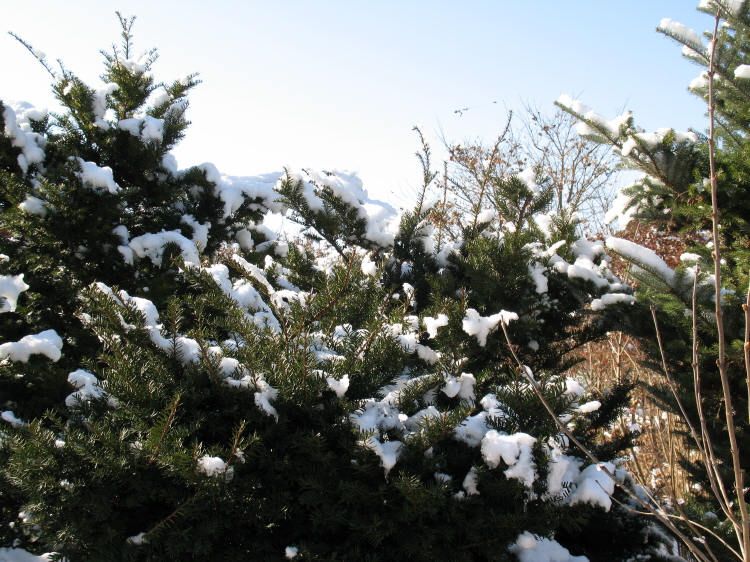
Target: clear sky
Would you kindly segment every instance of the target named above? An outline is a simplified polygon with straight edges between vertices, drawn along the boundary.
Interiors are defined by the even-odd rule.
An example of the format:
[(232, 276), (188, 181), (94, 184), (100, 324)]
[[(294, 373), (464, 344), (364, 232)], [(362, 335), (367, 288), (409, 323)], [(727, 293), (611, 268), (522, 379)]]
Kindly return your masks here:
[[(115, 11), (138, 16), (134, 29), (136, 50), (158, 47), (160, 58), (153, 69), (157, 80), (170, 81), (198, 71), (204, 82), (193, 91), (188, 115), (193, 124), (175, 154), (181, 168), (210, 161), (226, 174), (251, 175), (280, 170), (285, 166), (356, 170), (373, 197), (393, 200), (419, 184), (420, 170), (414, 154), (419, 145), (411, 126), (421, 123), (439, 157), (440, 131), (451, 141), (480, 138), (490, 141), (504, 126), (506, 110), (530, 103), (551, 112), (553, 101), (566, 92), (610, 119), (624, 108), (632, 110), (638, 124), (648, 131), (667, 127), (705, 129), (705, 106), (685, 90), (700, 69), (681, 58), (679, 45), (654, 31), (662, 18), (668, 17), (701, 32), (713, 24), (710, 17), (695, 10), (699, 0), (376, 0), (183, 0), (174, 3), (161, 0), (4, 0), (0, 29), (17, 33), (53, 61), (58, 59), (90, 85), (98, 85), (103, 61), (98, 51), (120, 41)], [(25, 101), (54, 109), (49, 75), (27, 51), (9, 35), (0, 35), (0, 99)]]

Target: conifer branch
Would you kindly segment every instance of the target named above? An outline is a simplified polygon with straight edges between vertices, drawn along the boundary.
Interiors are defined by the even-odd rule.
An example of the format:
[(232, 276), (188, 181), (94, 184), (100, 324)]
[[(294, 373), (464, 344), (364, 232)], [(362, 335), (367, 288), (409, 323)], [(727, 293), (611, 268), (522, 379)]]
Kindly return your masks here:
[(422, 152), (416, 152), (416, 155), (419, 160), (422, 167), (423, 177), (423, 183), (417, 201), (417, 205), (415, 211), (415, 215), (420, 215), (422, 211), (428, 188), (437, 175), (437, 172), (431, 172), (430, 156), (431, 152), (429, 144), (424, 137), (422, 130), (418, 126), (414, 126), (412, 130), (416, 131), (419, 137), (422, 148)]
[[(305, 348), (307, 350), (307, 332), (305, 329), (307, 326), (307, 307), (302, 307), (302, 317), (299, 321), (296, 333), (293, 338), (294, 341), (298, 341), (303, 334), (304, 330)], [(312, 289), (308, 297), (308, 302), (312, 301), (313, 295)], [(286, 338), (286, 335), (282, 329), (282, 333)]]
[(170, 523), (174, 519), (182, 514), (182, 510), (189, 505), (198, 498), (201, 493), (202, 492), (198, 491), (179, 506), (169, 515), (157, 524), (150, 530), (143, 535), (143, 539), (145, 543), (147, 538), (157, 531), (162, 527)]
[[(442, 188), (442, 196), (441, 207), (439, 219), (436, 221), (438, 230), (437, 235), (435, 238), (435, 249), (438, 254), (442, 250), (448, 219), (447, 215), (448, 209), (448, 201), (447, 162), (443, 162)], [(435, 213), (433, 213), (433, 220), (435, 217)]]
[(308, 325), (312, 325), (316, 321), (320, 319), (325, 313), (328, 310), (336, 304), (344, 294), (348, 286), (355, 257), (355, 252), (351, 252), (347, 265), (347, 267), (342, 285), (335, 297), (331, 300), (312, 317), (308, 321)]
[(220, 376), (216, 363), (216, 360), (209, 351), (209, 347), (206, 343), (205, 339), (199, 337), (199, 346), (202, 358), (212, 380), (220, 394), (224, 394), (223, 381), (224, 377)]
[(132, 47), (132, 34), (131, 32), (136, 16), (131, 16), (129, 19), (122, 16), (120, 12), (116, 11), (115, 13), (118, 19), (122, 29), (121, 35), (123, 39), (123, 54), (126, 59), (130, 59), (130, 51)]
[(717, 123), (722, 130), (725, 136), (725, 138), (729, 138), (733, 141), (737, 148), (741, 148), (744, 146), (743, 141), (733, 132), (735, 131), (730, 130), (726, 123), (722, 122), (721, 120), (717, 118)]
[(246, 428), (247, 422), (244, 420), (242, 420), (239, 425), (235, 433), (234, 439), (229, 457), (226, 463), (226, 467), (225, 474), (229, 468), (233, 463), (237, 457), (237, 453), (239, 450), (239, 445), (241, 440), (242, 434)]
[(29, 43), (13, 32), (9, 31), (8, 34), (10, 35), (24, 46), (40, 63), (54, 79), (58, 79), (56, 74), (49, 65), (44, 58), (40, 58), (39, 52)]
[(367, 339), (363, 342), (347, 365), (345, 372), (351, 371), (359, 358), (364, 355), (365, 351), (367, 350), (386, 321), (386, 316), (384, 315), (385, 309), (392, 296), (395, 292), (396, 288), (394, 286), (388, 294), (378, 312), (379, 319), (378, 324), (371, 332)]
[(302, 380), (305, 381), (307, 380), (308, 372), (308, 359), (310, 352), (308, 341), (309, 332), (306, 329), (303, 334), (303, 345), (301, 346), (302, 358)]
[(181, 396), (178, 394), (175, 399), (170, 410), (169, 414), (161, 434), (158, 442), (154, 450), (150, 456), (149, 462), (154, 461), (159, 452), (173, 421), (179, 404), (181, 400)]
[(491, 544), (498, 542), (501, 538), (492, 538), (494, 539), (489, 539), (457, 547), (460, 550), (465, 550), (479, 546), (483, 546)]
[(85, 427), (91, 431), (95, 435), (97, 439), (113, 451), (117, 451), (117, 446), (100, 431), (97, 427), (88, 420), (84, 422)]

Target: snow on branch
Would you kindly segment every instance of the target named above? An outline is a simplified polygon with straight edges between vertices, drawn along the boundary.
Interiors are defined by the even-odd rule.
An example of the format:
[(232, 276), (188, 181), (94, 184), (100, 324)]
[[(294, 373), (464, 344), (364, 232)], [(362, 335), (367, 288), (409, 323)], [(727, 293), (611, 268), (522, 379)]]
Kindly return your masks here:
[(7, 342), (0, 345), (0, 360), (8, 359), (12, 361), (28, 362), (31, 355), (36, 354), (44, 355), (56, 363), (60, 358), (63, 345), (62, 339), (55, 330), (47, 330), (38, 334), (25, 336), (20, 341), (14, 342)]
[(116, 193), (120, 190), (120, 186), (114, 181), (113, 171), (109, 166), (99, 167), (96, 163), (84, 161), (82, 158), (76, 158), (81, 169), (79, 175), (84, 185), (96, 191), (100, 189), (105, 189), (112, 194)]
[(225, 461), (219, 457), (213, 457), (208, 455), (204, 455), (198, 459), (198, 470), (210, 477), (222, 477), (227, 481), (232, 479), (234, 471), (233, 467), (227, 465)]
[(524, 433), (516, 433), (512, 435), (504, 435), (493, 429), (487, 432), (482, 440), (481, 449), (484, 460), (490, 468), (496, 468), (502, 460), (509, 468), (505, 471), (506, 477), (520, 480), (527, 488), (531, 488), (537, 476), (536, 469), (533, 459), (533, 447), (536, 442), (536, 438)]
[(656, 274), (666, 282), (671, 285), (674, 279), (674, 271), (652, 250), (639, 245), (630, 241), (614, 237), (609, 237), (606, 241), (606, 246), (629, 261), (633, 262), (649, 270)]
[(381, 463), (387, 474), (395, 465), (397, 461), (403, 445), (402, 441), (390, 441), (382, 442), (375, 436), (371, 436), (364, 444), (367, 448), (371, 450), (381, 459)]
[(353, 173), (337, 170), (325, 173), (308, 169), (296, 172), (287, 171), (285, 177), (279, 179), (276, 189), (281, 193), (286, 192), (285, 185), (291, 184), (298, 186), (297, 195), (301, 198), (300, 203), (306, 210), (315, 214), (326, 213), (332, 210), (334, 201), (341, 203), (355, 211), (357, 218), (364, 221), (364, 238), (382, 248), (392, 247), (395, 239), (395, 229), (399, 224), (400, 216), (392, 206), (382, 201), (371, 199), (360, 178)]
[[(739, 16), (743, 4), (743, 0), (722, 0), (722, 5), (729, 9), (729, 11), (734, 17)], [(698, 8), (707, 9), (715, 9), (720, 6), (713, 0), (701, 0)]]
[(659, 30), (683, 43), (688, 44), (692, 47), (695, 46), (700, 46), (701, 50), (704, 48), (701, 36), (692, 29), (678, 22), (673, 21), (668, 18), (663, 18), (660, 23)]
[(584, 556), (572, 556), (568, 550), (553, 539), (549, 539), (545, 537), (540, 537), (536, 538), (527, 531), (519, 536), (515, 544), (509, 547), (509, 552), (518, 557), (518, 562), (585, 562), (589, 560)]
[(18, 298), (21, 292), (28, 290), (29, 286), (23, 280), (25, 275), (23, 274), (13, 276), (7, 275), (0, 276), (0, 296), (3, 300), (0, 303), (0, 313), (5, 312), (12, 312), (16, 310)]
[(0, 413), (0, 419), (11, 424), (12, 426), (17, 427), (23, 427), (29, 425), (20, 419), (16, 417), (12, 411), (4, 411)]
[(466, 309), (466, 317), (463, 317), (462, 326), (465, 333), (476, 336), (480, 346), (484, 347), (487, 342), (487, 338), (490, 332), (494, 330), (501, 321), (506, 325), (513, 320), (518, 320), (518, 316), (516, 313), (503, 310), (496, 314), (486, 317), (480, 316), (479, 312), (472, 308)]
[[(77, 389), (67, 397), (65, 403), (70, 408), (75, 408), (77, 404), (88, 401), (102, 398), (106, 396), (104, 389), (100, 386), (100, 382), (95, 375), (81, 369), (79, 369), (69, 374), (68, 378), (68, 382)], [(108, 398), (110, 405), (115, 406), (117, 403), (113, 397)]]
[(629, 111), (611, 120), (608, 120), (597, 114), (590, 108), (581, 103), (579, 100), (574, 100), (568, 95), (564, 94), (559, 97), (556, 104), (584, 120), (576, 126), (576, 130), (579, 135), (583, 137), (597, 137), (604, 134), (611, 139), (616, 139), (622, 136), (622, 130), (623, 126), (628, 126), (632, 117)]
[(47, 108), (38, 110), (27, 102), (12, 102), (8, 105), (4, 105), (2, 116), (5, 122), (5, 134), (11, 138), (13, 146), (20, 148), (22, 153), (17, 156), (17, 161), (24, 174), (28, 173), (30, 164), (41, 164), (45, 158), (46, 138), (31, 130), (30, 121), (41, 121), (47, 117)]

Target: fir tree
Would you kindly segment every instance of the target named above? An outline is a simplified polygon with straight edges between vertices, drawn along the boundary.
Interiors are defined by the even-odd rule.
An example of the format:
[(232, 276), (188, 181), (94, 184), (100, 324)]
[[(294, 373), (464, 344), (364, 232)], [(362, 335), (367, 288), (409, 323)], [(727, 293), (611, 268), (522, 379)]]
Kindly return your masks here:
[[(57, 73), (46, 67), (54, 77), (53, 93), (67, 111), (60, 115), (45, 115), (27, 105), (2, 107), (4, 167), (0, 171), (3, 186), (0, 203), (3, 214), (2, 273), (30, 286), (21, 308), (9, 311), (0, 327), (5, 342), (49, 328), (77, 343), (64, 353), (58, 368), (74, 370), (81, 359), (91, 355), (98, 346), (75, 315), (79, 290), (95, 282), (118, 285), (122, 289), (145, 295), (159, 305), (174, 293), (176, 279), (172, 259), (179, 254), (192, 263), (214, 257), (230, 242), (262, 244), (272, 232), (251, 231), (273, 203), (266, 198), (271, 187), (261, 182), (227, 183), (211, 164), (179, 171), (170, 150), (180, 141), (189, 123), (185, 117), (188, 91), (201, 82), (192, 74), (168, 84), (156, 83), (150, 70), (157, 57), (155, 49), (140, 55), (134, 52), (131, 31), (134, 20), (120, 17), (123, 45), (105, 53), (104, 87), (90, 88), (63, 66)], [(19, 385), (6, 378), (0, 392), (0, 401), (16, 402), (17, 413), (32, 418), (66, 395), (68, 389), (57, 380), (49, 380), (34, 366)]]
[[(705, 69), (690, 85), (690, 91), (710, 103), (708, 72), (713, 73), (713, 116), (717, 131), (713, 136), (664, 128), (649, 134), (636, 126), (629, 112), (609, 122), (570, 97), (561, 98), (557, 104), (583, 121), (578, 132), (594, 141), (611, 144), (621, 153), (623, 165), (644, 172), (643, 178), (621, 192), (620, 205), (627, 216), (647, 223), (665, 232), (706, 232), (709, 239), (713, 223), (710, 152), (714, 153), (718, 236), (722, 290), (720, 297), (724, 335), (727, 339), (725, 359), (720, 355), (719, 330), (716, 322), (715, 243), (697, 244), (681, 257), (682, 263), (673, 271), (652, 251), (613, 237), (606, 246), (633, 263), (632, 274), (639, 284), (634, 314), (622, 325), (627, 331), (642, 336), (653, 369), (666, 374), (663, 384), (651, 389), (655, 400), (669, 411), (683, 417), (683, 434), (693, 443), (693, 429), (704, 432), (693, 453), (705, 444), (707, 456), (683, 454), (681, 464), (700, 491), (688, 500), (687, 514), (700, 520), (707, 511), (723, 514), (718, 518), (708, 515), (708, 547), (721, 559), (749, 559), (747, 545), (742, 545), (729, 520), (745, 520), (738, 505), (722, 498), (722, 487), (741, 504), (746, 493), (735, 485), (730, 435), (736, 436), (738, 468), (744, 472), (748, 467), (748, 384), (746, 366), (745, 305), (750, 265), (748, 250), (750, 212), (745, 194), (750, 174), (747, 116), (750, 88), (747, 83), (747, 43), (750, 32), (748, 1), (703, 1), (698, 9), (715, 17), (717, 31), (700, 34), (666, 18), (657, 30), (683, 45), (683, 56)], [(733, 414), (726, 415), (726, 390), (731, 397)], [(726, 369), (727, 385), (722, 384), (722, 362)], [(734, 554), (725, 545), (735, 548)]]
[[(59, 115), (47, 115), (28, 104), (0, 105), (0, 154), (0, 212), (2, 217), (0, 235), (0, 342), (7, 344), (0, 354), (0, 410), (26, 420), (38, 417), (48, 409), (57, 407), (71, 391), (66, 377), (86, 359), (96, 359), (101, 345), (78, 314), (80, 291), (94, 282), (113, 284), (162, 304), (176, 292), (179, 281), (171, 258), (181, 255), (197, 263), (219, 253), (235, 236), (245, 243), (264, 243), (266, 235), (253, 229), (265, 210), (262, 189), (271, 190), (261, 182), (231, 184), (210, 165), (179, 171), (170, 152), (183, 136), (186, 126), (187, 93), (200, 82), (193, 74), (167, 84), (157, 83), (150, 72), (157, 55), (155, 50), (139, 55), (133, 51), (132, 20), (118, 15), (122, 30), (122, 45), (105, 54), (104, 86), (91, 88), (62, 65), (58, 71), (43, 63), (54, 79), (53, 92), (66, 111)], [(12, 342), (43, 342), (47, 356), (57, 361), (53, 364), (37, 350), (16, 356)], [(17, 503), (0, 501), (9, 518), (16, 519)], [(31, 44), (20, 41), (32, 52)]]

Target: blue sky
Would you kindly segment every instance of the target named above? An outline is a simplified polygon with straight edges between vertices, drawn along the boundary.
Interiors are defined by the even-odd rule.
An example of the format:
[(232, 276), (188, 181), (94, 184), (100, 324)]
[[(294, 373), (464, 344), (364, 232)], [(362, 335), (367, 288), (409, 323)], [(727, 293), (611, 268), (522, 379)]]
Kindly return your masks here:
[[(705, 129), (704, 105), (685, 91), (700, 69), (681, 58), (679, 45), (654, 31), (662, 18), (668, 17), (701, 32), (711, 26), (711, 18), (694, 10), (699, 0), (567, 0), (365, 1), (351, 0), (197, 1), (9, 0), (3, 6), (2, 31), (14, 31), (54, 60), (59, 59), (91, 85), (98, 84), (102, 58), (98, 51), (120, 40), (115, 10), (138, 17), (134, 28), (136, 49), (158, 47), (161, 56), (154, 69), (157, 80), (169, 81), (197, 71), (203, 80), (191, 97), (191, 129), (175, 153), (181, 168), (209, 161), (228, 174), (249, 175), (281, 170), (284, 166), (356, 170), (373, 197), (395, 200), (419, 184), (420, 171), (414, 153), (419, 146), (412, 125), (421, 123), (439, 158), (440, 129), (448, 140), (492, 139), (504, 126), (506, 110), (530, 103), (550, 112), (561, 93), (576, 97), (605, 117), (612, 118), (624, 108), (632, 110), (638, 124), (649, 131), (665, 127)], [(4, 33), (0, 38), (0, 99), (26, 100), (38, 106), (54, 107), (47, 73), (22, 46)]]

